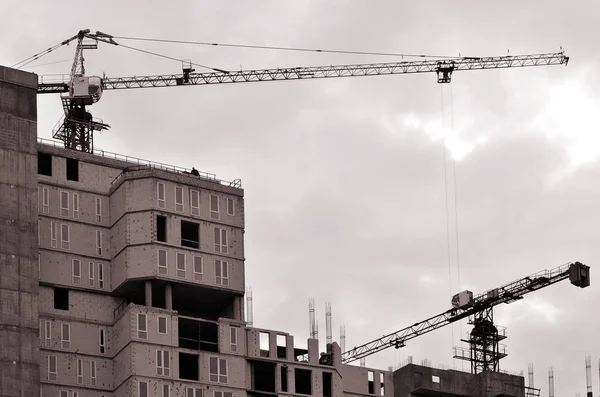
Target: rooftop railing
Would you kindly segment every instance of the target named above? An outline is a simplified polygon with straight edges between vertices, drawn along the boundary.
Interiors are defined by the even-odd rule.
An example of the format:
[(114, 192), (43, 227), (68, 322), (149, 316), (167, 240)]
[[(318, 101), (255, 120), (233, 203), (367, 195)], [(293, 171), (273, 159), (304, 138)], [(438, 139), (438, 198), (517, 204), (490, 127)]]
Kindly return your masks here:
[[(93, 153), (94, 155), (110, 159), (126, 162), (132, 165), (145, 166), (150, 168), (159, 169), (170, 172), (187, 175), (191, 175), (191, 169), (159, 162), (152, 161), (130, 156), (120, 154), (108, 151), (102, 149), (94, 148)], [(198, 176), (201, 178), (206, 179), (228, 186), (238, 188), (242, 188), (241, 179), (235, 179), (232, 181), (227, 181), (218, 179), (215, 174), (202, 171), (198, 171)], [(63, 142), (38, 137), (38, 143), (56, 147), (64, 147)]]

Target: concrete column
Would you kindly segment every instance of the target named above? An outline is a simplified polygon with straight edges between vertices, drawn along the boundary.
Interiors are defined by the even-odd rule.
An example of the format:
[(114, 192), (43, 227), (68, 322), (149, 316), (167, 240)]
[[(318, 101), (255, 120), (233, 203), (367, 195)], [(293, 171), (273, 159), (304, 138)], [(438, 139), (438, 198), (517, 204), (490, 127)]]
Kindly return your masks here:
[(39, 323), (38, 227), (37, 112), (37, 75), (0, 66), (0, 292), (0, 375), (0, 396), (38, 396), (40, 387)]
[(169, 310), (171, 310), (173, 309), (172, 302), (172, 285), (169, 283), (165, 285), (165, 308)]
[(310, 338), (308, 341), (307, 345), (308, 349), (308, 355), (309, 363), (315, 365), (319, 363), (320, 354), (319, 356), (319, 340)]
[(147, 306), (152, 307), (152, 284), (150, 280), (146, 280), (148, 281), (145, 281), (145, 305)]
[(234, 319), (243, 321), (244, 319), (244, 314), (242, 310), (242, 306), (241, 302), (244, 300), (243, 296), (235, 296), (233, 300), (233, 307)]

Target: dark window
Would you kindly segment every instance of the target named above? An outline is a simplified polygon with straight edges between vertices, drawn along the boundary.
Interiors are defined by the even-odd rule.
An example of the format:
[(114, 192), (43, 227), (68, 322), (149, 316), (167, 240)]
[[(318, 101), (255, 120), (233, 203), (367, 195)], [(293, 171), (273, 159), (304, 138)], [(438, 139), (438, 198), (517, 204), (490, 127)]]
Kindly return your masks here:
[(323, 372), (323, 380), (322, 384), (323, 388), (323, 397), (332, 397), (332, 373), (328, 372)]
[(373, 394), (375, 393), (374, 388), (374, 372), (372, 371), (368, 371), (368, 392), (369, 394)]
[(252, 386), (254, 390), (266, 392), (271, 393), (276, 393), (276, 376), (277, 370), (276, 363), (270, 362), (256, 361), (251, 364)]
[(69, 292), (67, 289), (54, 287), (54, 308), (60, 310), (69, 310)]
[(66, 176), (67, 180), (75, 181), (79, 181), (79, 161), (75, 159), (67, 158), (66, 161)]
[(50, 176), (52, 176), (52, 155), (45, 153), (39, 152), (38, 155), (38, 174)]
[(199, 379), (199, 356), (194, 354), (180, 353), (179, 354), (179, 378), (182, 379), (198, 381)]
[(312, 371), (310, 370), (295, 368), (295, 390), (297, 394), (312, 395)]
[(156, 225), (157, 241), (166, 242), (167, 240), (167, 233), (166, 218), (165, 216), (157, 215), (156, 218)]
[(284, 392), (288, 392), (288, 368), (283, 366), (279, 369), (281, 369), (281, 391)]
[(191, 222), (183, 221), (182, 219), (181, 224), (181, 246), (192, 248), (199, 248), (199, 224)]

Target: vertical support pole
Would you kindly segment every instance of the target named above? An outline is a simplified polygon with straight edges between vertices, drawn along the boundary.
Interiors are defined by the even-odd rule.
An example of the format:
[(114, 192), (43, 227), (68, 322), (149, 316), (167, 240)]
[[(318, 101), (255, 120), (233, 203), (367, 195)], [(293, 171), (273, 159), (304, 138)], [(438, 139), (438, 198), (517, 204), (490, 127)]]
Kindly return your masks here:
[(253, 327), (253, 304), (252, 289), (248, 286), (246, 293), (246, 298), (247, 302), (246, 309), (246, 323), (248, 327)]
[(152, 295), (152, 284), (150, 280), (146, 280), (148, 281), (145, 281), (145, 305), (149, 307), (152, 307), (152, 300), (153, 302)]
[(326, 306), (326, 343), (331, 345), (332, 341), (332, 322), (331, 307), (331, 303), (327, 301)]
[(172, 297), (172, 285), (169, 283), (168, 282), (165, 286), (165, 308), (169, 310), (173, 310)]
[(549, 397), (554, 397), (554, 378), (553, 369), (551, 366), (548, 371), (549, 381)]
[(592, 357), (589, 356), (585, 357), (586, 371), (586, 379), (587, 397), (592, 397), (592, 389), (591, 368), (591, 358)]

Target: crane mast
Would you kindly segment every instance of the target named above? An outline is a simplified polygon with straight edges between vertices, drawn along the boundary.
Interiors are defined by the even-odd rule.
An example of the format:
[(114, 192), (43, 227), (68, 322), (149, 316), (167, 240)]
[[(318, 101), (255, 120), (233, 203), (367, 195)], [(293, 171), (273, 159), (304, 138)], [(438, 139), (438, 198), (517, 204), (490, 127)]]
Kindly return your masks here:
[(99, 42), (118, 46), (111, 35), (101, 32), (91, 33), (89, 29), (81, 31), (61, 44), (66, 44), (77, 39), (77, 48), (71, 73), (65, 81), (48, 82), (42, 77), (38, 85), (38, 94), (60, 93), (65, 115), (53, 132), (54, 138), (62, 140), (66, 148), (88, 152), (93, 152), (93, 132), (108, 129), (108, 125), (101, 120), (93, 118), (86, 108), (99, 100), (104, 90), (159, 87), (184, 86), (233, 83), (300, 80), (330, 78), (424, 73), (436, 73), (438, 83), (450, 83), (453, 72), (458, 71), (495, 69), (518, 67), (561, 65), (568, 65), (569, 57), (564, 52), (508, 56), (486, 57), (462, 57), (451, 59), (323, 66), (231, 71), (216, 69), (212, 72), (204, 73), (196, 73), (190, 60), (183, 63), (181, 74), (109, 78), (85, 75), (83, 49), (96, 49)]
[(474, 327), (469, 338), (471, 357), (457, 357), (471, 360), (473, 373), (499, 370), (499, 360), (504, 357), (504, 353), (499, 352), (497, 330), (493, 323), (492, 310), (495, 306), (504, 303), (509, 303), (522, 299), (525, 295), (564, 280), (569, 279), (573, 285), (583, 288), (590, 286), (589, 266), (579, 262), (571, 262), (551, 270), (545, 270), (474, 296), (471, 291), (463, 291), (452, 298), (452, 308), (442, 313), (342, 353), (341, 362), (347, 364), (391, 347), (398, 348), (404, 347), (407, 341), (470, 316)]

